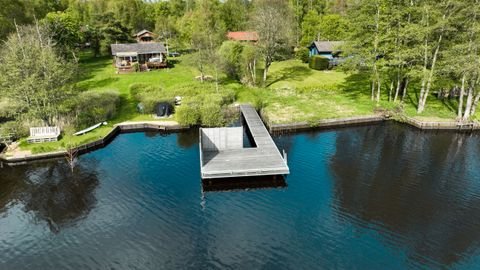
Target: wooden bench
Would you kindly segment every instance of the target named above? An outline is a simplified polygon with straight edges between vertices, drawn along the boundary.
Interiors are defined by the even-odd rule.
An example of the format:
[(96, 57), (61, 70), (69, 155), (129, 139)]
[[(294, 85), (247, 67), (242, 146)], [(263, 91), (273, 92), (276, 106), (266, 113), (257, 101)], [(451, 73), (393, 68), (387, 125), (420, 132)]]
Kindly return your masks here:
[(30, 128), (30, 137), (26, 139), (28, 143), (36, 143), (51, 142), (58, 141), (58, 137), (60, 136), (60, 129), (57, 127), (32, 127), (34, 128)]

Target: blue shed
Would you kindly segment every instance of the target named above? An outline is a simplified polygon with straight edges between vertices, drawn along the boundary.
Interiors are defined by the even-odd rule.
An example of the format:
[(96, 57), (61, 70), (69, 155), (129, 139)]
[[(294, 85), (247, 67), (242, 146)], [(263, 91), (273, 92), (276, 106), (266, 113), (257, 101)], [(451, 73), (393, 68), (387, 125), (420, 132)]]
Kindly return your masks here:
[(337, 57), (341, 52), (342, 51), (338, 49), (343, 43), (343, 41), (315, 41), (308, 47), (309, 49), (309, 56), (320, 55), (332, 60)]

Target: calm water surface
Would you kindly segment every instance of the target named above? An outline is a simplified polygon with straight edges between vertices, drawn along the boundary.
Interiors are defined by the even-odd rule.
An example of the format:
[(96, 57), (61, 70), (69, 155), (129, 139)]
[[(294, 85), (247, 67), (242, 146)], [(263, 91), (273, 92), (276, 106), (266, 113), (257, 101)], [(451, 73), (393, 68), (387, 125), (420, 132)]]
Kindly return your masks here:
[(322, 269), (379, 269), (434, 268), (479, 269), (480, 260), (480, 136), (450, 133), (422, 133), (397, 124), (386, 124), (276, 137), (278, 146), (287, 150), (291, 172), (285, 181), (255, 183), (251, 186), (275, 186), (270, 188), (253, 188), (231, 191), (229, 186), (203, 186), (200, 180), (197, 135), (193, 132), (165, 136), (147, 133), (122, 134), (107, 147), (81, 157), (73, 174), (63, 160), (0, 169), (0, 269)]

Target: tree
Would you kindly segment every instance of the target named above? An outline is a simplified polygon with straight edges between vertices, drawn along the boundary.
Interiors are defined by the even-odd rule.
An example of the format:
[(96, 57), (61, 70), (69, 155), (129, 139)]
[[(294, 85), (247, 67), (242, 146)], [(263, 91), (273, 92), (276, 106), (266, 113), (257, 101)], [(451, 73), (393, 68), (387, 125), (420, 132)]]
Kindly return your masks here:
[(248, 19), (248, 14), (249, 2), (244, 0), (228, 0), (223, 3), (221, 10), (221, 17), (224, 22), (225, 26), (228, 31), (244, 31), (247, 25)]
[(421, 88), (417, 108), (417, 113), (423, 113), (425, 106), (434, 78), (437, 63), (444, 41), (445, 36), (449, 26), (449, 20), (455, 9), (455, 5), (449, 0), (445, 0), (438, 3), (438, 1), (432, 2), (425, 1), (422, 8), (423, 11), (422, 16), (423, 30), (421, 34), (423, 38), (423, 50), (424, 62), (422, 74)]
[(236, 41), (224, 41), (219, 49), (219, 54), (222, 68), (227, 75), (229, 77), (233, 79), (239, 79), (241, 76), (242, 69), (241, 65), (241, 61), (243, 46), (240, 42)]
[(457, 118), (462, 121), (466, 121), (475, 114), (476, 108), (480, 99), (480, 92), (478, 88), (480, 80), (480, 9), (478, 0), (470, 0), (457, 3), (458, 11), (452, 19), (453, 24), (458, 31), (451, 39), (453, 45), (446, 47), (444, 55), (444, 64), (441, 68), (444, 73), (451, 75), (457, 87), (460, 91), (458, 108), (457, 113)]
[(9, 99), (22, 108), (22, 112), (31, 120), (41, 119), (45, 124), (50, 125), (59, 120), (61, 104), (72, 95), (70, 84), (74, 76), (76, 67), (57, 55), (53, 46), (52, 38), (47, 35), (45, 29), (38, 25), (18, 28), (16, 33), (12, 33), (8, 38), (1, 50), (0, 57), (2, 65), (0, 65), (0, 87), (1, 95)]
[(304, 18), (301, 26), (302, 32), (302, 38), (300, 44), (303, 46), (307, 46), (311, 44), (313, 42), (311, 41), (320, 40), (320, 35), (321, 27), (320, 29), (321, 19), (319, 15), (316, 10), (311, 10), (306, 14)]
[(198, 2), (192, 17), (194, 20), (192, 27), (191, 43), (193, 47), (197, 52), (195, 59), (199, 70), (201, 74), (200, 76), (202, 83), (204, 80), (205, 72), (207, 65), (213, 65), (215, 72), (218, 85), (218, 69), (217, 71), (218, 58), (216, 52), (218, 47), (225, 36), (225, 27), (219, 16), (219, 2), (216, 0), (203, 0)]
[(344, 40), (348, 37), (349, 28), (348, 21), (343, 17), (337, 14), (329, 14), (321, 17), (319, 28), (320, 29), (319, 33), (319, 40)]
[(54, 43), (53, 46), (56, 47), (59, 52), (63, 57), (67, 58), (72, 55), (75, 60), (77, 58), (75, 54), (75, 47), (79, 44), (81, 40), (80, 25), (79, 21), (75, 18), (68, 12), (49, 12), (46, 16), (42, 21), (49, 36), (51, 36)]
[(252, 24), (259, 36), (258, 46), (263, 58), (264, 64), (263, 83), (266, 83), (269, 68), (274, 60), (281, 56), (282, 52), (288, 50), (291, 38), (292, 29), (290, 28), (292, 15), (291, 10), (285, 0), (260, 0), (255, 2), (254, 3), (254, 10), (252, 20)]
[(253, 45), (249, 44), (248, 44), (244, 46), (241, 59), (243, 68), (243, 77), (242, 79), (245, 84), (255, 85), (257, 81), (257, 77), (256, 73), (257, 67), (257, 62), (259, 57), (259, 53), (257, 47)]
[(2, 8), (0, 10), (0, 40), (5, 39), (9, 34), (15, 30), (15, 22), (18, 24), (24, 24), (30, 22), (30, 19), (24, 11), (26, 8), (23, 2), (19, 1), (4, 0), (0, 0), (0, 4)]
[(100, 44), (101, 50), (104, 54), (110, 55), (111, 51), (110, 50), (110, 45), (117, 43), (127, 43), (131, 40), (130, 29), (126, 26), (119, 20), (115, 19), (114, 14), (110, 12), (105, 14), (97, 20), (99, 21), (98, 29), (101, 35), (101, 40)]

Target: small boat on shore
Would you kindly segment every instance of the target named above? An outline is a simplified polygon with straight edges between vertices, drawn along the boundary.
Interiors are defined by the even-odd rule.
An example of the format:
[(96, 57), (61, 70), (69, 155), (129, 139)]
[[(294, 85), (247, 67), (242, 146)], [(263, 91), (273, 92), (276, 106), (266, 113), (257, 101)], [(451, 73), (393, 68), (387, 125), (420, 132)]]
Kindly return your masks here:
[(83, 130), (79, 131), (73, 134), (76, 136), (82, 135), (94, 130), (95, 129), (103, 125), (107, 125), (107, 122), (103, 122), (96, 124)]

